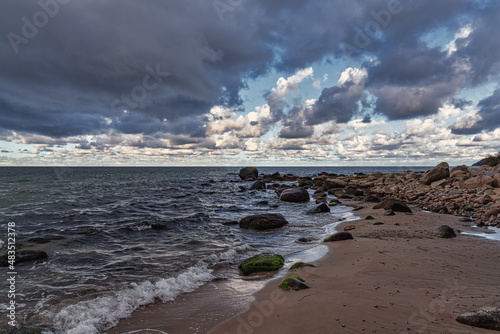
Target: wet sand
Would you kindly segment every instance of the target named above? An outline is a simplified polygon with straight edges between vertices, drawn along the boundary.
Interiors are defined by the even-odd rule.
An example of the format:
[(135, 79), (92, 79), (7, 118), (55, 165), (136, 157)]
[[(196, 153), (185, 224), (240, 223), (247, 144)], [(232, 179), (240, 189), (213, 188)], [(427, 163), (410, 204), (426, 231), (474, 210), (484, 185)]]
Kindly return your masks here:
[[(469, 310), (500, 302), (498, 283), (500, 275), (500, 242), (463, 234), (451, 239), (441, 239), (434, 234), (434, 230), (444, 223), (457, 230), (478, 232), (466, 223), (460, 222), (458, 217), (425, 212), (413, 206), (414, 216), (397, 212), (395, 216), (384, 216), (384, 210), (372, 210), (373, 203), (344, 203), (352, 206), (362, 205), (368, 208), (355, 212), (362, 219), (344, 224), (357, 226), (352, 232), (354, 240), (328, 243), (329, 251), (328, 255), (315, 262), (316, 268), (306, 267), (293, 272), (305, 280), (311, 289), (285, 292), (277, 288), (282, 278), (271, 281), (262, 289), (255, 294), (255, 299), (246, 311), (218, 325), (207, 333), (214, 334), (233, 334), (348, 333), (490, 333), (493, 331), (466, 326), (455, 321), (457, 315)], [(363, 220), (368, 215), (374, 216), (375, 220)], [(384, 225), (373, 225), (381, 221)]]

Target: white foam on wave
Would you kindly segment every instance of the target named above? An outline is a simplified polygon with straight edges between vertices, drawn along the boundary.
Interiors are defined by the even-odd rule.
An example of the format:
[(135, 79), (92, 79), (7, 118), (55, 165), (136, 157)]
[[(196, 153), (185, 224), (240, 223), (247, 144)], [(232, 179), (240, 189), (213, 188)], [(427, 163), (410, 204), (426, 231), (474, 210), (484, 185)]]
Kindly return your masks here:
[(133, 283), (130, 288), (124, 289), (109, 295), (96, 298), (92, 300), (84, 301), (66, 307), (55, 314), (52, 314), (55, 328), (67, 334), (95, 334), (100, 333), (116, 325), (120, 319), (125, 318), (131, 315), (133, 311), (142, 306), (153, 303), (157, 298), (163, 301), (169, 301), (173, 300), (182, 293), (193, 291), (207, 282), (213, 279), (212, 271), (206, 263), (200, 261), (196, 266), (190, 268), (176, 277), (161, 279), (154, 283), (150, 281), (145, 281), (141, 283)]
[(219, 254), (212, 254), (205, 257), (202, 260), (212, 266), (220, 262), (232, 261), (237, 255), (238, 254), (252, 249), (252, 247), (246, 244), (238, 246), (237, 246)]

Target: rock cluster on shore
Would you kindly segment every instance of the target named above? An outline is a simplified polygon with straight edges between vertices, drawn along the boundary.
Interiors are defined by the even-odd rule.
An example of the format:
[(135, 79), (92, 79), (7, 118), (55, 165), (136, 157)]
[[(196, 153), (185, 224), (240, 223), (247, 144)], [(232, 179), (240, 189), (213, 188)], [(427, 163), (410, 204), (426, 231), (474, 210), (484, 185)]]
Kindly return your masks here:
[[(444, 162), (425, 173), (410, 173), (406, 172), (389, 174), (375, 173), (370, 175), (358, 174), (354, 176), (331, 174), (324, 172), (316, 176), (302, 177), (290, 174), (282, 175), (277, 172), (271, 175), (262, 175), (255, 178), (264, 184), (266, 189), (273, 189), (281, 199), (283, 193), (304, 194), (303, 189), (311, 189), (315, 190), (313, 197), (317, 203), (334, 203), (335, 198), (328, 198), (328, 194), (340, 199), (348, 199), (378, 203), (390, 198), (393, 204), (397, 201), (419, 207), (434, 212), (459, 215), (473, 219), (478, 226), (495, 226), (500, 227), (500, 167), (484, 165), (479, 168), (470, 168), (464, 165), (450, 169), (448, 163)], [(297, 183), (296, 187), (279, 183), (285, 181)]]

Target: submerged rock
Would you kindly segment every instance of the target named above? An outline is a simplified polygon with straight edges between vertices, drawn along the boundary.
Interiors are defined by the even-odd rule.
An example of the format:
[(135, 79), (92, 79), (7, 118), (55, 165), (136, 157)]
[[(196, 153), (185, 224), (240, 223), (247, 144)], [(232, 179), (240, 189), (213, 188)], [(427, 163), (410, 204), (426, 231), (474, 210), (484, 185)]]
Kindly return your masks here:
[(480, 328), (495, 330), (500, 330), (500, 306), (488, 306), (490, 307), (485, 307), (475, 310), (466, 312), (460, 315), (456, 319), (457, 321), (463, 324)]
[(354, 239), (351, 233), (347, 232), (338, 232), (324, 239), (324, 242), (332, 242), (346, 240)]
[(287, 291), (294, 290), (296, 291), (305, 289), (309, 289), (310, 287), (304, 283), (306, 281), (304, 280), (298, 276), (294, 275), (287, 278), (283, 280), (279, 286), (283, 291)]
[(284, 190), (283, 190), (280, 195), (280, 200), (290, 202), (306, 202), (310, 200), (310, 198), (309, 194), (307, 190), (303, 188), (289, 188)]
[(269, 253), (262, 253), (246, 259), (239, 265), (239, 267), (245, 276), (249, 275), (256, 272), (261, 272), (274, 271), (280, 269), (284, 264), (284, 259), (281, 255), (277, 254)]
[(306, 237), (302, 237), (296, 240), (299, 242), (307, 243), (311, 242), (311, 239), (310, 239)]
[[(27, 262), (31, 262), (35, 261), (44, 260), (48, 258), (48, 254), (44, 251), (38, 250), (20, 250), (16, 252), (15, 259), (15, 263), (16, 265), (20, 263)], [(7, 254), (0, 256), (0, 267), (6, 267), (10, 264), (8, 261), (8, 254)]]
[(260, 214), (248, 216), (240, 220), (239, 224), (241, 228), (250, 228), (258, 230), (263, 230), (277, 228), (281, 227), (289, 223), (288, 222), (283, 215), (279, 214)]
[(266, 188), (266, 184), (262, 181), (259, 180), (255, 182), (250, 188), (250, 190), (265, 190)]
[(308, 211), (307, 214), (328, 213), (329, 211), (330, 213), (330, 209), (329, 207), (326, 203), (322, 203), (315, 208)]

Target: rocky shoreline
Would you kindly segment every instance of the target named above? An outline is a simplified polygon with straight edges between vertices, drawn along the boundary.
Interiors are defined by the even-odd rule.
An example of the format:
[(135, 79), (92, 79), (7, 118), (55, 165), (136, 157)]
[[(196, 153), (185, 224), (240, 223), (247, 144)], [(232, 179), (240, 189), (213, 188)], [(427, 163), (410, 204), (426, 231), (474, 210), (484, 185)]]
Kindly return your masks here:
[[(448, 163), (444, 162), (425, 173), (402, 173), (384, 174), (377, 172), (369, 175), (359, 174), (352, 176), (322, 173), (316, 176), (310, 176), (302, 177), (290, 174), (282, 175), (277, 172), (271, 175), (259, 175), (254, 167), (249, 168), (252, 172), (247, 172), (246, 168), (242, 169), (241, 178), (255, 183), (249, 189), (254, 190), (270, 189), (275, 190), (278, 196), (282, 196), (283, 192), (290, 188), (313, 189), (316, 203), (328, 203), (334, 205), (345, 199), (356, 201), (378, 203), (385, 199), (392, 198), (428, 211), (446, 214), (451, 214), (466, 217), (479, 226), (495, 226), (500, 228), (500, 166), (495, 167), (484, 165), (478, 168), (470, 168), (464, 165), (450, 169)], [(289, 186), (278, 182), (297, 182)]]
[[(256, 299), (246, 311), (214, 327), (209, 334), (234, 332), (269, 333), (330, 332), (334, 327), (347, 333), (372, 332), (437, 332), (484, 333), (488, 330), (500, 330), (500, 310), (496, 288), (498, 269), (490, 264), (498, 261), (498, 243), (461, 234), (462, 228), (474, 221), (479, 226), (500, 226), (500, 169), (487, 166), (474, 169), (462, 166), (451, 169), (445, 162), (424, 173), (362, 174), (351, 176), (321, 173), (317, 176), (304, 177), (287, 174), (260, 175), (253, 167), (253, 175), (240, 178), (254, 182), (249, 191), (274, 190), (281, 201), (308, 202), (310, 192), (318, 206), (307, 213), (313, 214), (323, 212), (331, 206), (342, 204), (353, 207), (359, 217), (367, 217), (339, 225), (344, 231), (336, 232), (322, 241), (331, 250), (326, 257), (312, 263), (296, 263), (293, 275), (270, 282), (254, 295)], [(276, 254), (260, 254), (255, 257), (273, 264)], [(266, 229), (270, 218), (263, 214), (262, 226), (251, 228)], [(257, 272), (269, 270), (255, 267)], [(263, 313), (262, 305), (270, 305)]]

